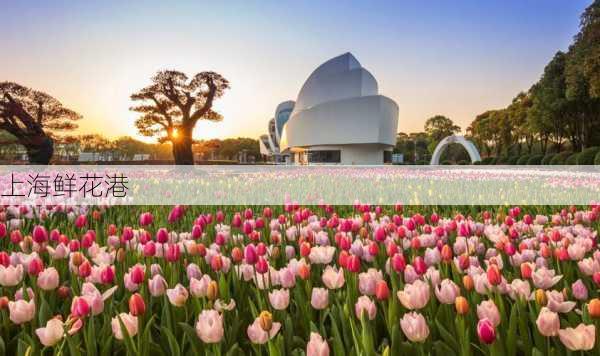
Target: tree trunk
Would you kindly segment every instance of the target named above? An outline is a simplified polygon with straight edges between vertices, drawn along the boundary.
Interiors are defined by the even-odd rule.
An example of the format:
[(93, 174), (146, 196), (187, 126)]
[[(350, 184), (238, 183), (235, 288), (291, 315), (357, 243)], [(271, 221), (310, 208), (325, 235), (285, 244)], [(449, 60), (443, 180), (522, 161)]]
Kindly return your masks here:
[(41, 135), (33, 138), (29, 137), (21, 141), (27, 152), (28, 158), (30, 164), (41, 165), (48, 165), (53, 155), (54, 151), (54, 144), (53, 140), (49, 137), (45, 135)]
[(173, 154), (176, 165), (194, 165), (194, 159), (192, 149), (192, 140), (191, 133), (184, 133), (182, 132), (178, 138), (172, 142), (173, 146)]

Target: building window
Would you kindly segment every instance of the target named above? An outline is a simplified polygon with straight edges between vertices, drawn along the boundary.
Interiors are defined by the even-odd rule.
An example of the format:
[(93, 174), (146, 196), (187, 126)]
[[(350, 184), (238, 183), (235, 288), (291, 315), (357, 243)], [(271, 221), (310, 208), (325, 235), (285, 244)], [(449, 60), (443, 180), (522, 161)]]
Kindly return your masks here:
[(310, 151), (308, 154), (308, 159), (309, 163), (341, 163), (341, 150), (320, 150), (318, 151)]
[(392, 151), (388, 151), (386, 149), (383, 153), (383, 160), (384, 164), (392, 163)]

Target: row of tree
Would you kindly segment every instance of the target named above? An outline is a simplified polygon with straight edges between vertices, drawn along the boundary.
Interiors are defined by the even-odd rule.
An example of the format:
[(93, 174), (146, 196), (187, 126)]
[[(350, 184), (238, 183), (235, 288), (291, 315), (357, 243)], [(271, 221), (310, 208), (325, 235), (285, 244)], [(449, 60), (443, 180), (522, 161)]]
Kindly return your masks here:
[(485, 155), (521, 155), (525, 149), (529, 155), (534, 152), (543, 154), (568, 150), (579, 152), (589, 147), (600, 145), (600, 0), (595, 0), (581, 15), (580, 30), (567, 52), (558, 51), (546, 66), (540, 80), (527, 91), (519, 93), (507, 107), (496, 110), (490, 110), (478, 115), (467, 129), (467, 133)]

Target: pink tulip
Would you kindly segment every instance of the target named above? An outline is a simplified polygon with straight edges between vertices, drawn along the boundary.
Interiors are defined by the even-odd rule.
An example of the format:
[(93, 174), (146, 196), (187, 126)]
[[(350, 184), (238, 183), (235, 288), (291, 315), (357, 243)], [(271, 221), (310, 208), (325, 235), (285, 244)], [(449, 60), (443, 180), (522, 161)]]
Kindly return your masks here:
[(147, 212), (143, 213), (140, 216), (139, 222), (141, 226), (147, 226), (152, 224), (153, 220), (153, 216), (151, 213)]
[(551, 311), (561, 313), (568, 313), (576, 306), (576, 302), (570, 301), (564, 301), (564, 296), (561, 292), (554, 290), (550, 291), (546, 291), (546, 296), (548, 301), (547, 306)]
[(90, 306), (86, 299), (82, 297), (76, 297), (72, 300), (71, 309), (71, 314), (77, 317), (83, 317), (87, 316), (90, 312)]
[(63, 337), (65, 333), (64, 328), (64, 323), (59, 319), (54, 318), (47, 321), (46, 327), (36, 329), (35, 332), (39, 339), (42, 344), (47, 347), (51, 347), (57, 344)]
[(223, 317), (218, 311), (214, 310), (203, 310), (200, 314), (197, 321), (196, 326), (196, 332), (199, 338), (205, 343), (218, 343), (223, 339), (224, 333), (223, 321)]
[(116, 339), (120, 340), (124, 340), (124, 333), (122, 329), (120, 321), (121, 321), (129, 337), (132, 337), (136, 335), (138, 331), (138, 318), (128, 313), (120, 313), (116, 318), (112, 318), (111, 322), (112, 332)]
[(210, 276), (205, 274), (199, 279), (197, 279), (192, 277), (190, 281), (190, 292), (192, 296), (196, 298), (205, 297), (207, 296), (207, 291), (209, 283), (210, 285), (211, 280)]
[(41, 244), (47, 241), (48, 239), (48, 234), (46, 229), (42, 226), (36, 225), (33, 229), (32, 234), (32, 238), (36, 243)]
[(359, 273), (359, 290), (361, 294), (370, 296), (374, 295), (378, 281), (383, 280), (383, 276), (382, 272), (378, 270), (373, 268), (369, 268), (367, 272)]
[(23, 277), (23, 266), (19, 264), (16, 267), (11, 265), (7, 267), (0, 265), (0, 284), (4, 287), (13, 287), (19, 284)]
[(558, 314), (552, 311), (546, 307), (543, 307), (540, 312), (536, 321), (537, 328), (541, 335), (548, 337), (557, 336), (560, 328), (560, 322)]
[(329, 297), (328, 290), (324, 288), (314, 288), (312, 289), (311, 300), (311, 304), (314, 309), (321, 310), (327, 308), (329, 301)]
[(57, 288), (59, 284), (59, 275), (57, 270), (53, 267), (47, 268), (38, 275), (37, 283), (38, 287), (44, 290), (48, 291), (53, 290)]
[(329, 289), (339, 289), (344, 285), (345, 281), (344, 277), (344, 273), (342, 269), (337, 269), (329, 265), (325, 269), (322, 276), (322, 280), (325, 286)]
[(189, 294), (186, 288), (180, 284), (178, 284), (172, 289), (167, 289), (166, 293), (170, 303), (175, 306), (178, 307), (182, 307), (186, 302), (189, 296)]
[(30, 300), (27, 302), (21, 299), (22, 300), (12, 301), (8, 302), (9, 313), (9, 317), (11, 321), (15, 324), (22, 324), (31, 321), (34, 317), (36, 308), (34, 300)]
[(477, 333), (480, 340), (486, 344), (493, 344), (496, 339), (496, 331), (493, 323), (489, 319), (485, 318), (478, 321), (477, 327)]
[(596, 330), (594, 325), (579, 324), (576, 328), (570, 328), (562, 329), (558, 331), (559, 337), (561, 341), (566, 347), (568, 349), (572, 351), (585, 351), (590, 350), (594, 347), (595, 343)]
[(550, 288), (560, 281), (563, 275), (555, 276), (555, 270), (550, 270), (545, 267), (543, 267), (536, 270), (532, 273), (532, 279), (534, 284), (536, 288), (546, 289)]
[(578, 279), (577, 281), (573, 283), (571, 287), (573, 295), (577, 300), (584, 301), (588, 299), (588, 290), (584, 283), (583, 283), (581, 279)]
[(296, 276), (292, 270), (292, 269), (288, 267), (284, 267), (279, 270), (279, 280), (282, 287), (287, 288), (292, 288), (295, 286), (296, 282)]
[(369, 297), (362, 295), (364, 296), (359, 297), (355, 305), (355, 313), (357, 318), (361, 319), (364, 312), (369, 320), (374, 320), (376, 315), (377, 309), (375, 304)]
[(307, 344), (306, 356), (329, 356), (330, 351), (327, 343), (319, 333), (311, 332), (309, 341)]
[(404, 307), (411, 310), (420, 309), (426, 306), (429, 300), (430, 296), (430, 289), (429, 285), (421, 280), (416, 280), (411, 284), (407, 284), (404, 286), (404, 290), (397, 292), (397, 296), (401, 303)]
[(456, 297), (460, 295), (460, 290), (458, 286), (454, 282), (449, 279), (444, 279), (434, 290), (437, 298), (440, 303), (445, 304), (454, 304)]
[(152, 278), (148, 280), (148, 288), (150, 292), (150, 294), (154, 297), (158, 297), (164, 295), (166, 291), (167, 282), (166, 281), (163, 276), (159, 274), (155, 274)]
[(261, 318), (257, 317), (252, 324), (248, 326), (247, 331), (247, 335), (251, 342), (255, 344), (265, 344), (277, 334), (281, 327), (281, 323), (277, 322), (273, 322), (271, 329), (267, 332), (263, 330), (260, 323), (260, 319)]
[(403, 332), (410, 341), (419, 343), (424, 342), (427, 338), (429, 334), (429, 329), (426, 321), (424, 317), (420, 314), (416, 312), (405, 313), (400, 322), (401, 328)]
[(274, 309), (279, 310), (284, 310), (288, 307), (290, 299), (289, 290), (285, 289), (275, 289), (271, 292), (269, 292), (268, 296), (270, 303)]
[(477, 307), (477, 314), (479, 319), (488, 319), (493, 325), (495, 327), (499, 325), (501, 321), (501, 319), (498, 308), (492, 300), (487, 300), (480, 303)]

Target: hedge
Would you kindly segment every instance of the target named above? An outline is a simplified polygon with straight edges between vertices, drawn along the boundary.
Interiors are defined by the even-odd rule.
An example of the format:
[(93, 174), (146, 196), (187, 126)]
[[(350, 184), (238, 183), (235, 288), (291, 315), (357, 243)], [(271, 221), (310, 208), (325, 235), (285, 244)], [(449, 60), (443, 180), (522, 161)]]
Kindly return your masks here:
[(555, 153), (550, 153), (545, 155), (541, 162), (542, 165), (549, 165), (551, 164), (551, 160), (558, 154)]
[(596, 156), (594, 162), (595, 165), (600, 165), (600, 151)]
[(565, 160), (565, 164), (568, 165), (577, 165), (578, 155), (579, 157), (580, 153), (574, 153)]
[(514, 165), (517, 164), (517, 163), (520, 158), (519, 156), (511, 156), (513, 157), (509, 157), (506, 163), (506, 164), (510, 165)]
[(533, 156), (532, 154), (527, 162), (527, 165), (540, 165), (544, 156), (545, 155), (539, 154), (534, 154)]
[(585, 149), (580, 153), (578, 155), (577, 160), (577, 164), (580, 165), (592, 165), (594, 164), (594, 160), (597, 154), (600, 153), (600, 147), (590, 147)]
[(571, 154), (572, 156), (572, 152), (564, 151), (557, 154), (551, 159), (550, 164), (553, 165), (562, 165), (566, 164), (565, 161)]
[(532, 155), (523, 155), (517, 160), (516, 164), (519, 165), (526, 165), (528, 161), (531, 156)]

